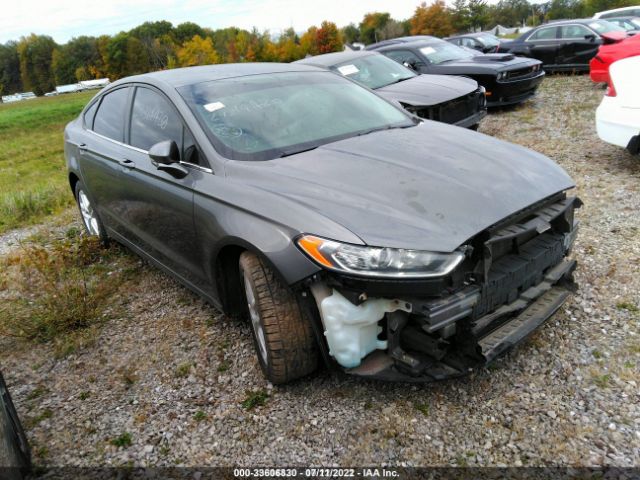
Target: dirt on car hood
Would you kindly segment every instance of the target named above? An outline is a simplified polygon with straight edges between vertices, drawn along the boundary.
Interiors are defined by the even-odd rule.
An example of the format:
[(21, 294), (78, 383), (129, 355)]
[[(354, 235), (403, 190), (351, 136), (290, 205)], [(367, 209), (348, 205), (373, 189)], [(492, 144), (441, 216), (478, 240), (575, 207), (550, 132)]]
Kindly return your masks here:
[[(513, 213), (551, 195), (574, 186), (574, 182), (555, 162), (536, 152), (478, 133), (436, 122), (427, 121), (414, 127), (376, 132), (324, 145), (314, 150), (279, 159), (261, 162), (228, 162), (227, 175), (249, 185), (280, 195), (321, 214), (348, 229), (368, 245), (450, 252), (481, 231)], [(323, 236), (322, 231), (308, 232)]]

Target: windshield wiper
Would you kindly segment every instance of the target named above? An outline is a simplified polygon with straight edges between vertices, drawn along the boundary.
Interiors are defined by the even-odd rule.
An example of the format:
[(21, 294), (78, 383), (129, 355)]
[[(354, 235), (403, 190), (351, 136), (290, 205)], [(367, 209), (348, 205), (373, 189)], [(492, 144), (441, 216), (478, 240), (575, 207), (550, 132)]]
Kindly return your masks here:
[(386, 85), (384, 86), (388, 86), (391, 85), (396, 84), (414, 77), (405, 77), (403, 78), (399, 78), (393, 81)]
[(315, 145), (314, 146), (298, 149), (284, 150), (279, 156), (279, 158), (287, 157), (290, 156), (309, 151), (316, 149), (319, 146)]
[(361, 136), (380, 131), (395, 129), (402, 129), (412, 127), (416, 125), (418, 123), (412, 123), (408, 125), (389, 125), (381, 127), (373, 128), (359, 133), (355, 136)]

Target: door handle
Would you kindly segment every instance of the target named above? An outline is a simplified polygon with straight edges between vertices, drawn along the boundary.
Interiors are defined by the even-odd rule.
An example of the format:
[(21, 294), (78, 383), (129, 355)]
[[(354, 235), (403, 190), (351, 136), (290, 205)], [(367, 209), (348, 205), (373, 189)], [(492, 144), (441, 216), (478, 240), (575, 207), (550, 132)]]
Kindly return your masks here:
[(87, 145), (84, 143), (80, 143), (79, 145), (78, 143), (78, 148), (80, 155), (82, 155), (86, 153), (88, 149)]
[(119, 160), (118, 163), (122, 166), (126, 168), (131, 169), (135, 168), (135, 162), (132, 161), (128, 159), (122, 159), (124, 160)]

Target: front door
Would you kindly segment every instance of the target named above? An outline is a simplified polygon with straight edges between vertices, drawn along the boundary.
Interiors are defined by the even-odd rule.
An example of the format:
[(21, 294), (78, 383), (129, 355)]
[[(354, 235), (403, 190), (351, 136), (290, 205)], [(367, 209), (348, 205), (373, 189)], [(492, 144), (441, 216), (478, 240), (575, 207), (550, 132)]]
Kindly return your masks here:
[(118, 214), (123, 224), (126, 239), (149, 254), (189, 282), (196, 285), (201, 284), (204, 273), (193, 217), (193, 185), (198, 175), (203, 175), (199, 170), (186, 168), (187, 175), (175, 175), (158, 169), (147, 153), (154, 144), (168, 140), (175, 141), (180, 150), (181, 161), (190, 150), (185, 144), (185, 129), (182, 119), (168, 99), (158, 91), (149, 87), (137, 86), (133, 95), (131, 114), (125, 138), (128, 150), (122, 184), (120, 201), (121, 205)]

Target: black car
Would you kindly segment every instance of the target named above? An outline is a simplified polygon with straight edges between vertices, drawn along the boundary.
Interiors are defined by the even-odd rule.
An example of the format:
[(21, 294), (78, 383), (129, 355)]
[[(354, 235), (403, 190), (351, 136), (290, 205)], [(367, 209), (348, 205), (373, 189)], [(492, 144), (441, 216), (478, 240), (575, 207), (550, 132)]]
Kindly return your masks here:
[(477, 82), (469, 78), (437, 75), (420, 75), (377, 52), (357, 51), (333, 53), (309, 57), (294, 63), (301, 63), (330, 69), (374, 90), (380, 95), (392, 101), (398, 102), (406, 109), (422, 118), (439, 121), (465, 127), (477, 128), (481, 119), (486, 115), (486, 100), (483, 87), (478, 86)]
[(28, 443), (21, 424), (1, 372), (0, 373), (0, 477), (4, 480), (20, 480), (30, 471), (30, 451)]
[(573, 211), (581, 204), (570, 192), (575, 184), (560, 166), (541, 154), (470, 130), (418, 118), (357, 83), (328, 70), (300, 64), (245, 63), (174, 69), (121, 79), (102, 90), (66, 128), (64, 146), (70, 185), (88, 233), (126, 245), (232, 316), (243, 315), (250, 321), (258, 360), (269, 381), (283, 383), (313, 372), (321, 362), (355, 375), (399, 380), (428, 381), (461, 375), (496, 358), (544, 323), (570, 295), (568, 288), (576, 261), (568, 257), (577, 229)]
[(473, 49), (483, 53), (498, 53), (499, 51), (500, 39), (494, 35), (488, 33), (480, 32), (478, 33), (470, 33), (452, 36), (444, 39), (447, 41), (456, 45)]
[(640, 32), (640, 17), (630, 16), (625, 16), (623, 17), (617, 17), (607, 18), (606, 21), (613, 23), (625, 29), (628, 35), (635, 35)]
[(422, 74), (461, 75), (472, 78), (485, 88), (488, 106), (493, 107), (520, 103), (534, 95), (545, 74), (541, 67), (541, 62), (532, 59), (520, 58), (510, 54), (475, 54), (471, 51), (434, 37), (421, 36), (417, 37), (403, 37), (367, 46), (368, 50), (375, 50), (402, 64), (409, 67)]
[(576, 19), (545, 24), (528, 31), (515, 40), (502, 42), (499, 48), (501, 52), (506, 52), (537, 59), (543, 62), (544, 70), (551, 71), (574, 70), (589, 71), (589, 62), (596, 54), (600, 45), (626, 38), (627, 34), (623, 28), (604, 20), (592, 19)]

